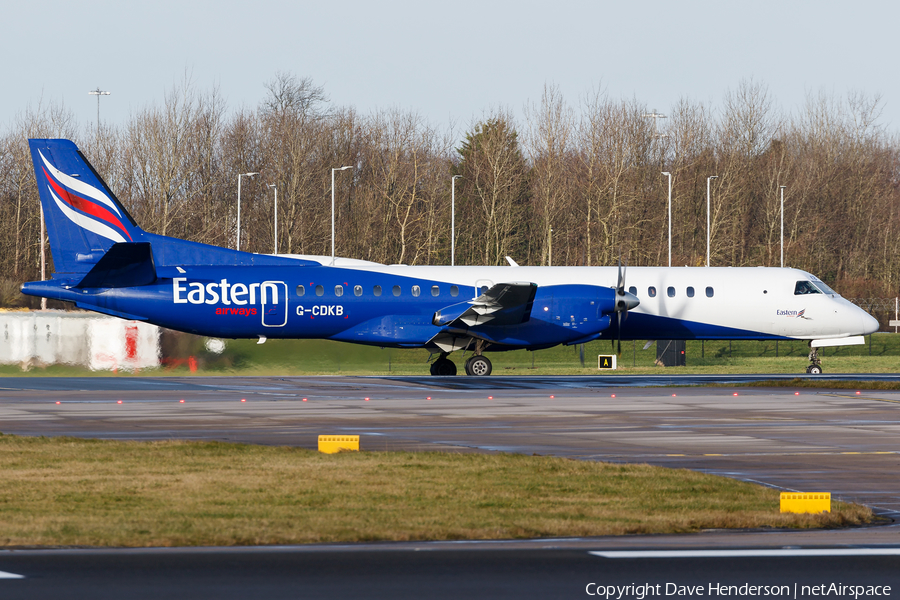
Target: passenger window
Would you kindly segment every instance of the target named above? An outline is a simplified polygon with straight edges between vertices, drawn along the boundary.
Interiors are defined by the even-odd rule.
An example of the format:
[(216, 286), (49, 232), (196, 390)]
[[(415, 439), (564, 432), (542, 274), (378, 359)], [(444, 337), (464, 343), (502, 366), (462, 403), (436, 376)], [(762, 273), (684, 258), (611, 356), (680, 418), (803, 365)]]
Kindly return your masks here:
[(411, 290), (413, 297), (417, 297), (420, 295), (421, 289), (420, 291), (420, 286), (416, 285), (413, 285)]
[(373, 292), (374, 296), (379, 297), (380, 297), (382, 293), (382, 289), (380, 285), (375, 285), (373, 288)]
[(674, 297), (676, 292), (674, 287), (669, 286), (667, 289), (667, 296), (671, 298)]
[(341, 285), (336, 285), (335, 288), (335, 296), (339, 296), (338, 297), (342, 296), (343, 292), (343, 286)]
[(459, 289), (457, 285), (452, 285), (450, 288), (450, 293), (452, 297), (457, 297), (459, 293)]
[(636, 296), (637, 294), (637, 288), (634, 286), (630, 286), (628, 290), (631, 294)]
[(394, 296), (400, 296), (401, 293), (401, 289), (399, 285), (395, 285), (392, 289), (392, 292)]
[(648, 296), (652, 298), (655, 297), (657, 292), (655, 287), (651, 285), (648, 289)]
[(706, 287), (706, 288), (705, 292), (707, 297), (712, 298), (714, 295), (714, 289), (711, 287)]
[(354, 295), (357, 296), (361, 296), (363, 291), (363, 289), (361, 285), (355, 285), (354, 288)]
[(693, 287), (690, 286), (686, 288), (686, 293), (687, 297), (691, 298), (694, 297), (695, 292)]
[(431, 291), (432, 296), (436, 297), (439, 296), (440, 292), (439, 287), (437, 286), (432, 286)]
[(297, 296), (304, 296), (305, 292), (305, 289), (303, 285), (298, 285), (296, 289), (296, 292)]
[(324, 287), (321, 285), (317, 285), (315, 289), (315, 292), (317, 296), (323, 296), (324, 292)]
[(812, 283), (813, 282), (808, 281), (797, 281), (795, 286), (794, 295), (818, 294), (822, 292)]

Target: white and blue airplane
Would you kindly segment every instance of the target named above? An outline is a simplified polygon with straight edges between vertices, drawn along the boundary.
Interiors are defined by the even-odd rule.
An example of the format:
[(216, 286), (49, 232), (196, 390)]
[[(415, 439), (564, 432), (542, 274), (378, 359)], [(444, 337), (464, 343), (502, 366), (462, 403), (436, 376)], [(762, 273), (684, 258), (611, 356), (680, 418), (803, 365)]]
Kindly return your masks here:
[(30, 146), (55, 267), (51, 280), (23, 283), (22, 293), (70, 302), (80, 308), (206, 336), (230, 338), (287, 338), (324, 339), (394, 348), (424, 348), (432, 351), (431, 374), (456, 375), (457, 367), (447, 356), (458, 349), (470, 354), (464, 366), (467, 375), (488, 376), (493, 368), (484, 352), (520, 349), (535, 350), (602, 339), (810, 340), (810, 373), (821, 373), (818, 347), (865, 343), (862, 336), (878, 330), (878, 321), (807, 272), (786, 268), (693, 268), (631, 267), (627, 272), (621, 267), (521, 267), (508, 258), (509, 266), (403, 266), (332, 257), (254, 254), (143, 232), (75, 145), (69, 140), (31, 139)]

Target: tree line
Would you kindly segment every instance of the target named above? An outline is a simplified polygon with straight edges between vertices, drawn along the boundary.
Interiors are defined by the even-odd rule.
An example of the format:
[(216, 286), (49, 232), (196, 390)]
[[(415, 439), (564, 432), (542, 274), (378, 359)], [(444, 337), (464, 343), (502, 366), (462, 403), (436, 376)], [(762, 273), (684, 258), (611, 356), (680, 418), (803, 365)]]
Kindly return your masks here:
[[(135, 112), (123, 126), (79, 124), (66, 108), (53, 104), (30, 107), (15, 119), (0, 138), (0, 288), (4, 305), (28, 304), (17, 292), (19, 283), (40, 278), (40, 211), (27, 138), (64, 136), (75, 141), (142, 228), (157, 233), (234, 248), (236, 238), (238, 173), (260, 173), (241, 179), (241, 250), (330, 256), (332, 168), (352, 167), (334, 174), (337, 255), (380, 262), (425, 265), (451, 264), (451, 181), (455, 181), (455, 264), (505, 264), (506, 255), (523, 265), (649, 265), (668, 265), (667, 171), (672, 180), (672, 265), (706, 264), (707, 184), (710, 188), (710, 261), (713, 266), (780, 265), (781, 195), (784, 186), (784, 263), (816, 274), (847, 297), (894, 297), (900, 282), (899, 138), (879, 123), (880, 99), (856, 93), (845, 98), (811, 94), (806, 104), (788, 115), (779, 110), (764, 84), (747, 80), (727, 92), (720, 107), (682, 99), (659, 120), (637, 99), (614, 99), (598, 89), (571, 103), (551, 86), (517, 118), (509, 110), (493, 109), (461, 134), (430, 124), (415, 112), (387, 108), (367, 114), (331, 104), (322, 86), (291, 74), (280, 74), (266, 84), (266, 98), (256, 107), (230, 111), (218, 91), (198, 91), (188, 79), (170, 89), (162, 103)], [(278, 202), (278, 248), (274, 228), (275, 188)]]

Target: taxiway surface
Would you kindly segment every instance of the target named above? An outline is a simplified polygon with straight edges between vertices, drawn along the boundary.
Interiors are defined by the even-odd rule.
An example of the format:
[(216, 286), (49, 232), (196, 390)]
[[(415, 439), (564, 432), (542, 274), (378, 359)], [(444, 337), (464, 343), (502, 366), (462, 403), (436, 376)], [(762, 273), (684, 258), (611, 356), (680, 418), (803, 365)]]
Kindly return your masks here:
[[(465, 378), (251, 377), (133, 378), (5, 378), (0, 381), (0, 432), (11, 434), (130, 439), (206, 439), (315, 448), (318, 434), (359, 434), (364, 450), (502, 451), (688, 468), (796, 491), (830, 491), (835, 498), (863, 503), (896, 520), (900, 512), (900, 391), (740, 387), (674, 387), (695, 384), (697, 380), (593, 377), (559, 378), (521, 377)], [(223, 560), (221, 550), (163, 551), (148, 557), (143, 551), (84, 553), (65, 551), (0, 553), (0, 570), (20, 571), (27, 579), (1, 583), (6, 592), (21, 590), (26, 598), (45, 588), (52, 595), (80, 580), (88, 594), (120, 564), (134, 570), (111, 590), (153, 591), (154, 596), (186, 597), (219, 579), (223, 564), (266, 564), (280, 591), (270, 590), (269, 597), (291, 597), (299, 581), (307, 581), (312, 596), (338, 592), (384, 598), (403, 591), (430, 592), (432, 597), (547, 597), (554, 590), (568, 590), (562, 597), (585, 595), (584, 586), (599, 579), (624, 583), (652, 570), (655, 581), (735, 581), (734, 572), (758, 582), (794, 583), (793, 569), (826, 581), (847, 581), (867, 568), (869, 581), (900, 583), (896, 558), (808, 559), (671, 558), (637, 558), (626, 569), (612, 559), (588, 557), (587, 550), (641, 549), (816, 548), (900, 547), (900, 525), (834, 531), (794, 532), (708, 532), (687, 536), (653, 536), (479, 543), (456, 542), (353, 546), (357, 559), (347, 559), (338, 546), (270, 550), (276, 563), (258, 558), (248, 549)], [(268, 583), (242, 567), (226, 570), (235, 583), (223, 597), (246, 597), (247, 589), (267, 589)], [(168, 588), (158, 581), (172, 564), (183, 570)], [(72, 566), (95, 565), (85, 573)], [(730, 383), (747, 384), (746, 377)]]

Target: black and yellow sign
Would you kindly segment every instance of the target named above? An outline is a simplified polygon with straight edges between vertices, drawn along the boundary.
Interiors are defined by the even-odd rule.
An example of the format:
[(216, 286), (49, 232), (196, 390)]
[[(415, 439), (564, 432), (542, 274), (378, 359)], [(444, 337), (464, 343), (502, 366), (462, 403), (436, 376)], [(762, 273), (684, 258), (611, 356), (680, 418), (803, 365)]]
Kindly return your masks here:
[(598, 369), (609, 369), (616, 370), (616, 355), (598, 355)]

